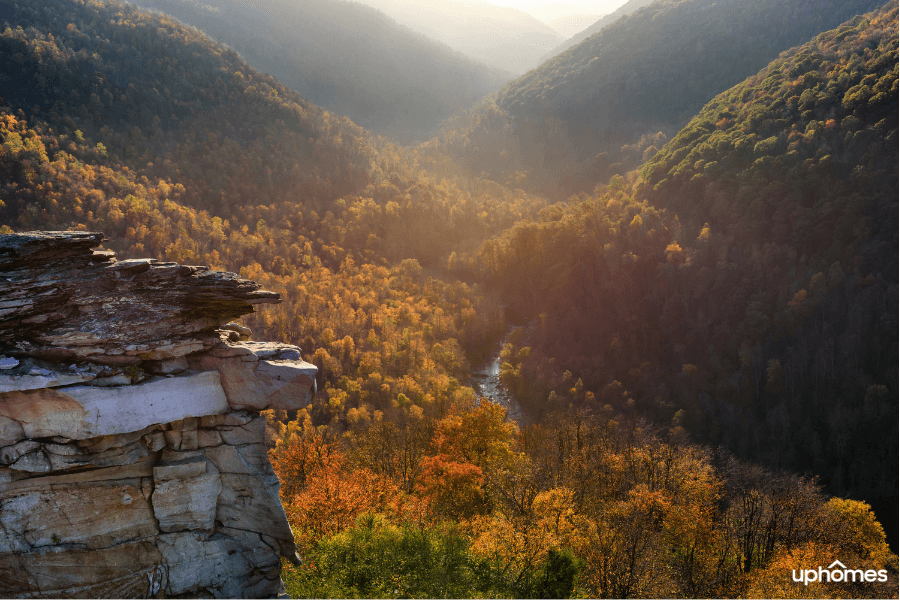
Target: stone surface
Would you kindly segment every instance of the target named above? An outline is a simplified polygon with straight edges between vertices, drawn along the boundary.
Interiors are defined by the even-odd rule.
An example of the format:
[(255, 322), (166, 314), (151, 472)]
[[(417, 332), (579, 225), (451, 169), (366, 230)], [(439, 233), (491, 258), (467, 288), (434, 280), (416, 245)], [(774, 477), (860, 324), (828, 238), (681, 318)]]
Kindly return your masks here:
[(153, 469), (154, 491), (152, 497), (153, 511), (159, 522), (159, 531), (168, 532), (187, 530), (212, 530), (214, 525), (218, 497), (223, 488), (218, 469), (210, 461), (200, 454), (191, 453), (183, 457), (172, 456), (172, 460), (160, 464)]
[(165, 375), (172, 374), (178, 374), (188, 369), (188, 362), (184, 355), (179, 357), (156, 361), (148, 361), (143, 363), (149, 372), (156, 374), (161, 374)]
[(221, 475), (223, 487), (219, 497), (216, 519), (225, 526), (240, 529), (246, 529), (246, 514), (253, 514), (260, 523), (253, 530), (290, 544), (295, 552), (293, 536), (278, 495), (280, 486), (273, 472), (268, 478), (261, 478), (257, 475), (225, 473)]
[[(206, 540), (199, 534), (160, 535), (158, 546), (167, 567), (168, 576), (164, 589), (167, 596), (190, 596), (202, 590), (217, 598), (262, 597), (275, 597), (282, 584), (278, 578), (279, 564), (270, 564), (267, 573), (254, 563), (253, 548), (260, 548), (258, 535), (255, 540), (218, 534)], [(267, 581), (266, 585), (258, 586), (261, 580)], [(273, 575), (274, 579), (265, 578), (267, 574)], [(246, 540), (247, 547), (240, 543)], [(273, 551), (269, 556), (276, 556)]]
[[(195, 364), (197, 368), (205, 370), (217, 370), (220, 374), (223, 388), (230, 407), (234, 410), (263, 410), (269, 408), (288, 410), (296, 410), (308, 404), (315, 392), (317, 367), (301, 360), (263, 359), (255, 351), (262, 345), (256, 344), (257, 349), (241, 343), (234, 348), (235, 354), (229, 354), (232, 348), (219, 348), (199, 358)], [(297, 351), (291, 346), (273, 345), (259, 350), (262, 356), (280, 357), (282, 349), (285, 355), (292, 356)]]
[(265, 446), (260, 443), (237, 446), (222, 445), (203, 449), (204, 455), (216, 466), (221, 473), (248, 474), (264, 477), (270, 477), (272, 473), (268, 460), (267, 452)]
[(59, 360), (78, 358), (110, 364), (135, 364), (140, 360), (161, 360), (185, 355), (202, 349), (206, 342), (192, 335), (205, 332), (207, 340), (217, 340), (214, 330), (221, 324), (252, 311), (253, 303), (281, 301), (277, 294), (260, 290), (258, 284), (240, 278), (236, 275), (199, 266), (186, 266), (149, 259), (117, 261), (110, 253), (95, 253), (90, 248), (101, 243), (103, 234), (76, 232), (33, 232), (28, 234), (0, 235), (0, 348), (5, 356), (16, 357), (21, 354)]
[(115, 387), (127, 385), (132, 385), (132, 377), (125, 374), (118, 374), (111, 376), (102, 378), (98, 378), (93, 381), (91, 385), (94, 387)]
[(13, 464), (23, 456), (40, 448), (41, 444), (38, 442), (23, 439), (22, 441), (11, 445), (0, 448), (0, 465), (9, 465)]
[(258, 417), (252, 413), (244, 411), (236, 411), (220, 415), (213, 415), (200, 417), (198, 426), (207, 428), (220, 427), (239, 427), (245, 425)]
[(317, 369), (314, 365), (297, 360), (280, 360), (276, 361), (262, 360), (258, 363), (255, 373), (258, 379), (263, 382), (268, 400), (268, 407), (285, 410), (296, 410), (309, 404), (315, 392), (315, 380)]
[(125, 480), (122, 485), (86, 489), (80, 488), (5, 493), (0, 495), (0, 551), (24, 551), (49, 546), (75, 546), (91, 549), (101, 549), (132, 540), (148, 537), (157, 533), (154, 513), (140, 487), (140, 480)]
[(300, 348), (296, 346), (270, 342), (263, 342), (258, 341), (254, 342), (244, 342), (238, 345), (249, 349), (262, 360), (266, 359), (285, 360), (300, 360)]
[(251, 334), (252, 333), (250, 329), (239, 324), (234, 322), (224, 324), (220, 329), (237, 333), (239, 336), (239, 340), (249, 341)]
[(203, 356), (200, 360), (200, 367), (206, 370), (211, 370), (219, 373), (223, 390), (231, 408), (235, 410), (263, 410), (268, 403), (265, 387), (255, 374), (256, 362), (243, 361), (240, 357), (233, 357), (221, 358), (209, 356)]
[(46, 454), (41, 450), (36, 450), (23, 455), (10, 465), (10, 468), (15, 470), (36, 473), (44, 473), (52, 470), (52, 465)]
[(239, 427), (223, 427), (218, 430), (224, 443), (230, 445), (241, 445), (255, 443), (264, 438), (265, 426), (265, 419), (258, 417)]
[(35, 478), (27, 478), (4, 483), (0, 498), (14, 492), (18, 492), (38, 490), (48, 491), (62, 487), (76, 487), (81, 484), (88, 484), (92, 487), (102, 487), (113, 485), (124, 480), (136, 479), (141, 481), (152, 478), (152, 470), (157, 457), (146, 457), (134, 463), (113, 467), (96, 469), (77, 473), (65, 473), (53, 474)]
[(136, 598), (149, 597), (150, 579), (164, 559), (155, 544), (149, 541), (133, 541), (102, 549), (84, 549), (65, 546), (49, 546), (30, 553), (18, 554), (0, 554), (0, 597), (8, 598), (37, 596), (51, 598), (79, 597), (90, 598)]
[(164, 423), (191, 416), (219, 414), (227, 411), (228, 405), (216, 372), (204, 372), (173, 378), (167, 378), (132, 386), (101, 388), (86, 386), (76, 386), (63, 389), (48, 389), (0, 394), (0, 416), (16, 421), (22, 425), (25, 437), (30, 439), (60, 436), (75, 440), (125, 433), (141, 429), (153, 424)]
[(252, 310), (253, 303), (277, 301), (277, 296), (233, 275), (146, 259), (116, 261), (112, 252), (91, 252), (101, 239), (98, 233), (48, 232), (0, 237), (0, 597), (275, 597), (282, 591), (280, 558), (296, 561), (294, 538), (279, 499), (279, 485), (266, 452), (264, 408), (295, 409), (308, 404), (315, 385), (316, 368), (302, 361), (297, 346), (245, 341), (227, 342), (229, 334), (245, 339), (250, 331), (228, 320)]
[(10, 418), (0, 415), (0, 448), (11, 445), (25, 438), (24, 430), (20, 422)]
[(0, 393), (12, 391), (20, 391), (62, 386), (90, 381), (96, 377), (92, 373), (78, 374), (74, 374), (50, 372), (38, 373), (21, 375), (17, 376), (13, 375), (0, 375)]

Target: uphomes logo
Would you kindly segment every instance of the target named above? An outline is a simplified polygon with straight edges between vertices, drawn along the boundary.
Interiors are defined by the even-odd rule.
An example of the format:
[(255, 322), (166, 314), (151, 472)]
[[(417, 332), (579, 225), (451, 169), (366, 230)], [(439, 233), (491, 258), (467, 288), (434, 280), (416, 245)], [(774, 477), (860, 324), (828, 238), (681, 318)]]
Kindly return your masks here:
[(825, 568), (800, 570), (798, 574), (797, 569), (792, 570), (792, 578), (794, 582), (801, 582), (805, 585), (818, 582), (824, 583), (863, 582), (887, 582), (887, 571), (883, 569), (877, 571), (872, 569), (866, 570), (848, 568), (836, 559), (832, 564)]

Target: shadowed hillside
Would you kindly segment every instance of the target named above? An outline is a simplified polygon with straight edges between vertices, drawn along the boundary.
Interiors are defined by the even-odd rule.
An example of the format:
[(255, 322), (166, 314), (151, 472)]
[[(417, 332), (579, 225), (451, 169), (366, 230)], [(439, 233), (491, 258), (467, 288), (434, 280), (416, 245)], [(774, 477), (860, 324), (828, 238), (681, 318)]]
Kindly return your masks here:
[(482, 248), (482, 260), (508, 301), (537, 322), (526, 339), (510, 350), (507, 381), (541, 408), (568, 401), (585, 406), (609, 405), (681, 426), (714, 445), (722, 444), (746, 458), (795, 471), (817, 473), (835, 494), (848, 494), (875, 503), (896, 542), (897, 470), (897, 406), (893, 392), (898, 387), (897, 292), (898, 149), (897, 142), (897, 7), (893, 4), (856, 18), (779, 57), (759, 73), (713, 99), (681, 132), (647, 163), (637, 181), (616, 177), (591, 198), (584, 196), (545, 210), (539, 223), (522, 223)]
[(495, 97), (496, 105), (480, 112), (469, 124), (447, 135), (444, 143), (450, 153), (477, 173), (483, 172), (501, 179), (521, 170), (528, 173), (529, 186), (559, 199), (578, 191), (590, 191), (598, 183), (637, 167), (659, 149), (666, 139), (687, 123), (714, 95), (758, 71), (784, 51), (860, 13), (878, 7), (877, 0), (763, 0), (751, 3), (740, 0), (682, 0), (652, 4), (639, 10), (505, 86)]
[(486, 95), (495, 91), (509, 78), (497, 68), (490, 68), (400, 25), (382, 13), (357, 3), (340, 0), (269, 0), (255, 4), (231, 0), (212, 0), (202, 3), (179, 0), (138, 0), (135, 4), (163, 12), (199, 29), (237, 51), (258, 70), (269, 73), (310, 101), (340, 115), (346, 115), (365, 128), (405, 143), (423, 139), (433, 134), (439, 124), (456, 111), (466, 109)]

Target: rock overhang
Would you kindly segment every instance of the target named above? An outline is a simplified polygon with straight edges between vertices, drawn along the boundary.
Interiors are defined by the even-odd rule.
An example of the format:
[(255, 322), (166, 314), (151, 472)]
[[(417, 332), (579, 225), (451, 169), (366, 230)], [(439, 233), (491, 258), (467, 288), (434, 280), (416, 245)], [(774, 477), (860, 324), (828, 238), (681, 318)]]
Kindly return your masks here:
[(102, 242), (103, 234), (79, 232), (33, 232), (25, 234), (0, 234), (0, 352), (12, 357), (20, 355), (59, 361), (82, 360), (104, 364), (132, 365), (144, 360), (162, 360), (186, 355), (217, 344), (219, 336), (214, 333), (218, 326), (252, 311), (255, 304), (281, 302), (279, 295), (233, 273), (212, 270), (206, 266), (190, 266), (150, 259), (117, 261), (112, 252), (91, 250)]
[(0, 572), (18, 574), (0, 585), (0, 597), (60, 596), (198, 595), (259, 597), (276, 595), (281, 589), (279, 556), (295, 559), (294, 539), (279, 500), (279, 483), (268, 461), (264, 437), (265, 422), (259, 411), (272, 408), (290, 410), (307, 405), (315, 391), (316, 367), (303, 361), (297, 346), (249, 341), (249, 330), (229, 320), (252, 311), (255, 303), (280, 301), (279, 296), (233, 274), (146, 259), (117, 261), (111, 252), (90, 250), (102, 241), (101, 234), (77, 232), (36, 232), (0, 237)]

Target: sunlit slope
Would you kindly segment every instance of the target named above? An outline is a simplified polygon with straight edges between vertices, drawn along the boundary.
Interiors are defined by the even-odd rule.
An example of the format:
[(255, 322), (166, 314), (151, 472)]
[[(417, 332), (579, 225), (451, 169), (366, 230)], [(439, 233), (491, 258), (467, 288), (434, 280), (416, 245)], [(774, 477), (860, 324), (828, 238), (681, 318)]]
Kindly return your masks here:
[(485, 113), (455, 145), (462, 161), (468, 152), (472, 166), (498, 175), (521, 170), (531, 171), (530, 185), (561, 198), (578, 191), (588, 191), (614, 174), (632, 170), (660, 148), (659, 139), (646, 137), (661, 131), (669, 137), (680, 129), (715, 95), (757, 72), (782, 52), (850, 18), (879, 6), (877, 0), (765, 0), (683, 0), (675, 2), (660, 2), (641, 9), (507, 85), (496, 95), (498, 118)]
[(602, 133), (608, 127), (622, 129), (621, 122), (658, 124), (676, 127), (686, 122), (714, 95), (756, 72), (781, 52), (880, 4), (871, 0), (840, 1), (834, 0), (765, 0), (754, 2), (734, 0), (684, 0), (654, 4), (639, 11), (532, 72), (510, 83), (499, 93), (497, 103), (517, 118), (557, 117), (566, 124), (576, 139), (583, 130)]
[(896, 273), (897, 247), (896, 212), (897, 202), (897, 50), (896, 9), (886, 8), (875, 14), (859, 17), (783, 55), (754, 76), (713, 99), (681, 132), (642, 168), (644, 181), (639, 196), (670, 210), (695, 227), (706, 224), (741, 241), (792, 244), (803, 254), (823, 255), (826, 260), (859, 260), (863, 239), (881, 239), (875, 252), (886, 262), (874, 268), (887, 274)]
[(149, 177), (171, 178), (189, 188), (185, 202), (226, 214), (246, 203), (243, 190), (254, 188), (253, 203), (263, 203), (289, 191), (310, 201), (327, 201), (362, 185), (373, 166), (369, 134), (346, 119), (334, 118), (267, 75), (254, 71), (233, 51), (216, 44), (197, 30), (185, 27), (164, 16), (145, 13), (128, 4), (114, 2), (86, 5), (65, 0), (32, 4), (1, 2), (2, 19), (11, 25), (0, 37), (0, 54), (6, 66), (1, 76), (4, 101), (33, 121), (53, 128), (46, 133), (58, 137), (60, 148), (85, 162), (127, 166)]
[(455, 111), (465, 109), (486, 95), (495, 92), (508, 78), (496, 68), (491, 68), (402, 26), (384, 14), (361, 4), (339, 0), (272, 0), (250, 3), (233, 0), (212, 0), (202, 3), (179, 0), (138, 0), (137, 5), (161, 11), (200, 29), (218, 41), (236, 50), (258, 70), (271, 74), (312, 102), (340, 115), (345, 115), (373, 132), (390, 136), (405, 143), (424, 138)]

